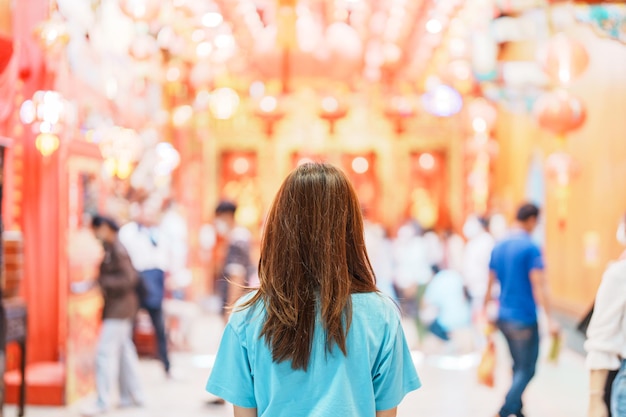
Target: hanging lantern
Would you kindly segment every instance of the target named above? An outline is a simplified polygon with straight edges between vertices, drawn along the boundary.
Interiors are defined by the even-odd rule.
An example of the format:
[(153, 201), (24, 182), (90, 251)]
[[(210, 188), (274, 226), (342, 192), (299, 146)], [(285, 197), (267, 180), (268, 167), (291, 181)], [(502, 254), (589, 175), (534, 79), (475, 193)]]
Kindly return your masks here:
[(38, 25), (35, 29), (35, 35), (40, 46), (48, 53), (60, 53), (70, 40), (70, 36), (68, 30), (66, 22), (58, 11), (52, 13), (49, 19)]
[(36, 149), (45, 157), (49, 156), (55, 152), (58, 149), (60, 141), (57, 135), (52, 133), (40, 133), (37, 137), (35, 143)]
[(537, 58), (544, 70), (550, 77), (555, 82), (563, 86), (570, 84), (572, 80), (580, 76), (587, 68), (589, 61), (589, 56), (584, 46), (579, 42), (569, 37), (563, 33), (558, 33), (550, 39), (547, 45), (539, 49)]
[(127, 179), (131, 174), (137, 161), (141, 155), (142, 149), (141, 139), (136, 131), (118, 126), (110, 126), (93, 132), (92, 137), (99, 147), (104, 160), (104, 169), (111, 177), (115, 176), (120, 179)]
[(75, 120), (74, 108), (61, 94), (55, 91), (40, 91), (34, 93), (32, 99), (24, 101), (20, 108), (20, 118), (22, 123), (31, 125), (32, 132), (37, 135), (35, 142), (35, 146), (43, 156), (48, 156), (55, 152), (59, 145), (59, 135), (65, 127), (72, 126)]
[(545, 94), (538, 99), (533, 108), (533, 113), (536, 120), (541, 127), (549, 131), (562, 137), (567, 133), (580, 127), (585, 122), (586, 116), (586, 111), (582, 102), (577, 98), (565, 90), (559, 89)]

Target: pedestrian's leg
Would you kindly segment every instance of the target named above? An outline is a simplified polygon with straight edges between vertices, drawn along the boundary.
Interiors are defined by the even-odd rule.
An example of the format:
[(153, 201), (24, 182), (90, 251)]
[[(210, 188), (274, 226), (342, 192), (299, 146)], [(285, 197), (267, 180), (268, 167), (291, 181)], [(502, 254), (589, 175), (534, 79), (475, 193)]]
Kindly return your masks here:
[(132, 340), (132, 321), (129, 319), (124, 328), (124, 337), (122, 343), (122, 349), (120, 359), (120, 372), (119, 376), (120, 388), (120, 406), (144, 405), (144, 396), (139, 375), (139, 362), (135, 346)]
[(97, 401), (97, 407), (103, 410), (110, 408), (111, 389), (114, 381), (115, 381), (119, 366), (120, 342), (120, 333), (119, 320), (105, 319), (102, 324), (100, 336), (97, 347), (96, 358), (96, 379)]
[(440, 339), (444, 341), (450, 341), (450, 337), (448, 332), (441, 324), (438, 319), (436, 319), (430, 324), (429, 329), (432, 334), (436, 336)]
[(165, 333), (165, 328), (162, 308), (151, 308), (147, 309), (151, 319), (155, 333), (156, 338), (159, 357), (164, 364), (165, 372), (169, 374), (170, 368), (170, 364), (168, 355), (166, 334)]
[(528, 384), (534, 375), (539, 351), (539, 338), (537, 324), (525, 325), (517, 323), (505, 322), (500, 322), (499, 327), (506, 339), (513, 359), (513, 374), (512, 385), (505, 398), (505, 402), (499, 413), (501, 417), (507, 417), (511, 415), (522, 416), (522, 395)]

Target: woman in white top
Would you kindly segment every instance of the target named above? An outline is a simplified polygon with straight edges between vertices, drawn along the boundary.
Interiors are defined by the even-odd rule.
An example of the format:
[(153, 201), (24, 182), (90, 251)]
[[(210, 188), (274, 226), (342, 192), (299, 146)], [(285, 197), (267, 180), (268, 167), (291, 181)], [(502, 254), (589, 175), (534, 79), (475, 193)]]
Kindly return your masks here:
[[(603, 398), (604, 396), (605, 384), (609, 371), (620, 369), (612, 385), (610, 406), (612, 417), (621, 417), (626, 416), (626, 250), (619, 260), (609, 265), (604, 274), (596, 298), (594, 310), (587, 333), (588, 338), (585, 344), (587, 352), (587, 366), (590, 370), (590, 397), (588, 417), (607, 417), (609, 412)], [(626, 246), (626, 215), (618, 226), (617, 239), (622, 245)]]

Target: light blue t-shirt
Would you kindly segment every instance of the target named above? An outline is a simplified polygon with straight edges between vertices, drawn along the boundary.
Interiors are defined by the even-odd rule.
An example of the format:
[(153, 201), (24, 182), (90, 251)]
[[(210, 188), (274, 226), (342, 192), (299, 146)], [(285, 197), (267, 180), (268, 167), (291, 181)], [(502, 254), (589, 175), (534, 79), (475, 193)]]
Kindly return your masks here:
[(436, 308), (438, 313), (437, 318), (439, 322), (447, 331), (451, 331), (466, 327), (471, 324), (471, 313), (469, 304), (465, 296), (463, 288), (463, 278), (459, 273), (453, 270), (442, 270), (436, 274), (428, 285), (424, 297), (426, 303)]
[(374, 417), (377, 410), (395, 409), (407, 393), (421, 387), (401, 326), (398, 309), (388, 297), (377, 293), (352, 294), (352, 321), (346, 342), (347, 357), (335, 346), (329, 354), (325, 348), (325, 338), (319, 320), (317, 324), (307, 372), (292, 369), (290, 361), (274, 363), (265, 339), (258, 339), (263, 324), (265, 311), (260, 302), (251, 309), (233, 312), (224, 331), (215, 363), (206, 387), (208, 391), (240, 407), (257, 409), (258, 417)]

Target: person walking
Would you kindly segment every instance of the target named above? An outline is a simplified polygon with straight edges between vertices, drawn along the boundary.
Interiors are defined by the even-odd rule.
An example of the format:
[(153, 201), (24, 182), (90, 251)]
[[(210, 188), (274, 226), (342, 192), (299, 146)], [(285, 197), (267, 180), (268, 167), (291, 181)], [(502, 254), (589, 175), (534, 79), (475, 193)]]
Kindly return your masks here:
[[(610, 264), (604, 272), (596, 297), (592, 316), (587, 331), (587, 340), (584, 345), (587, 352), (586, 365), (590, 372), (590, 384), (588, 417), (617, 417), (626, 416), (626, 251), (624, 251), (618, 260)], [(620, 244), (626, 246), (626, 214), (618, 226), (617, 239)], [(618, 371), (611, 384), (608, 378), (611, 371)], [(610, 404), (607, 408), (606, 399)]]
[(547, 282), (544, 273), (544, 264), (540, 248), (533, 242), (531, 235), (537, 224), (540, 212), (538, 207), (532, 204), (523, 204), (516, 214), (517, 226), (508, 236), (496, 244), (492, 252), (489, 266), (490, 270), (490, 277), (485, 295), (485, 312), (491, 299), (490, 294), (495, 281), (500, 283), (499, 309), (497, 326), (506, 339), (513, 361), (513, 374), (512, 383), (498, 416), (503, 417), (523, 417), (522, 395), (534, 375), (539, 352), (539, 336), (537, 314), (537, 304), (542, 306), (546, 317), (550, 333), (555, 337), (560, 329), (552, 318), (550, 296)]
[(97, 400), (96, 404), (83, 412), (83, 416), (93, 416), (105, 413), (111, 408), (111, 392), (115, 381), (119, 381), (120, 407), (141, 406), (144, 400), (138, 369), (138, 357), (132, 338), (133, 321), (138, 309), (138, 298), (136, 290), (139, 279), (126, 251), (118, 239), (118, 225), (113, 219), (97, 215), (92, 218), (92, 228), (96, 236), (102, 243), (104, 250), (104, 256), (100, 266), (97, 282), (101, 289), (104, 298), (103, 319), (96, 355), (96, 378)]
[(137, 210), (134, 214), (134, 220), (126, 224), (120, 229), (119, 238), (129, 254), (132, 264), (139, 273), (146, 289), (146, 295), (140, 301), (140, 307), (149, 314), (155, 333), (159, 358), (163, 364), (166, 375), (170, 378), (171, 374), (164, 318), (163, 304), (165, 289), (165, 272), (169, 267), (170, 252), (166, 241), (162, 237), (158, 225), (159, 210), (154, 206), (149, 206), (145, 202), (143, 206), (136, 206)]
[(356, 417), (393, 417), (400, 402), (407, 393), (421, 387), (400, 323), (399, 311), (392, 301), (376, 289), (374, 275), (365, 248), (362, 217), (356, 193), (344, 173), (329, 164), (306, 163), (300, 166), (288, 176), (278, 192), (268, 216), (262, 239), (259, 269), (260, 288), (244, 296), (233, 311), (224, 332), (213, 368), (206, 387), (208, 391), (234, 404), (234, 415), (238, 417), (325, 417), (329, 416)]
[(487, 219), (478, 217), (474, 215), (470, 215), (467, 219), (463, 227), (463, 233), (468, 240), (464, 248), (462, 272), (465, 286), (471, 299), (473, 313), (479, 313), (484, 305), (484, 299), (489, 279), (489, 265), (492, 251), (495, 245), (495, 240), (488, 231), (488, 223)]
[(223, 257), (216, 257), (217, 277), (216, 283), (218, 292), (221, 297), (223, 318), (226, 324), (230, 313), (230, 308), (244, 293), (243, 289), (248, 285), (251, 266), (250, 255), (250, 249), (251, 233), (244, 227), (237, 225), (235, 218), (237, 207), (235, 203), (228, 201), (221, 201), (215, 209), (215, 227), (222, 250)]

